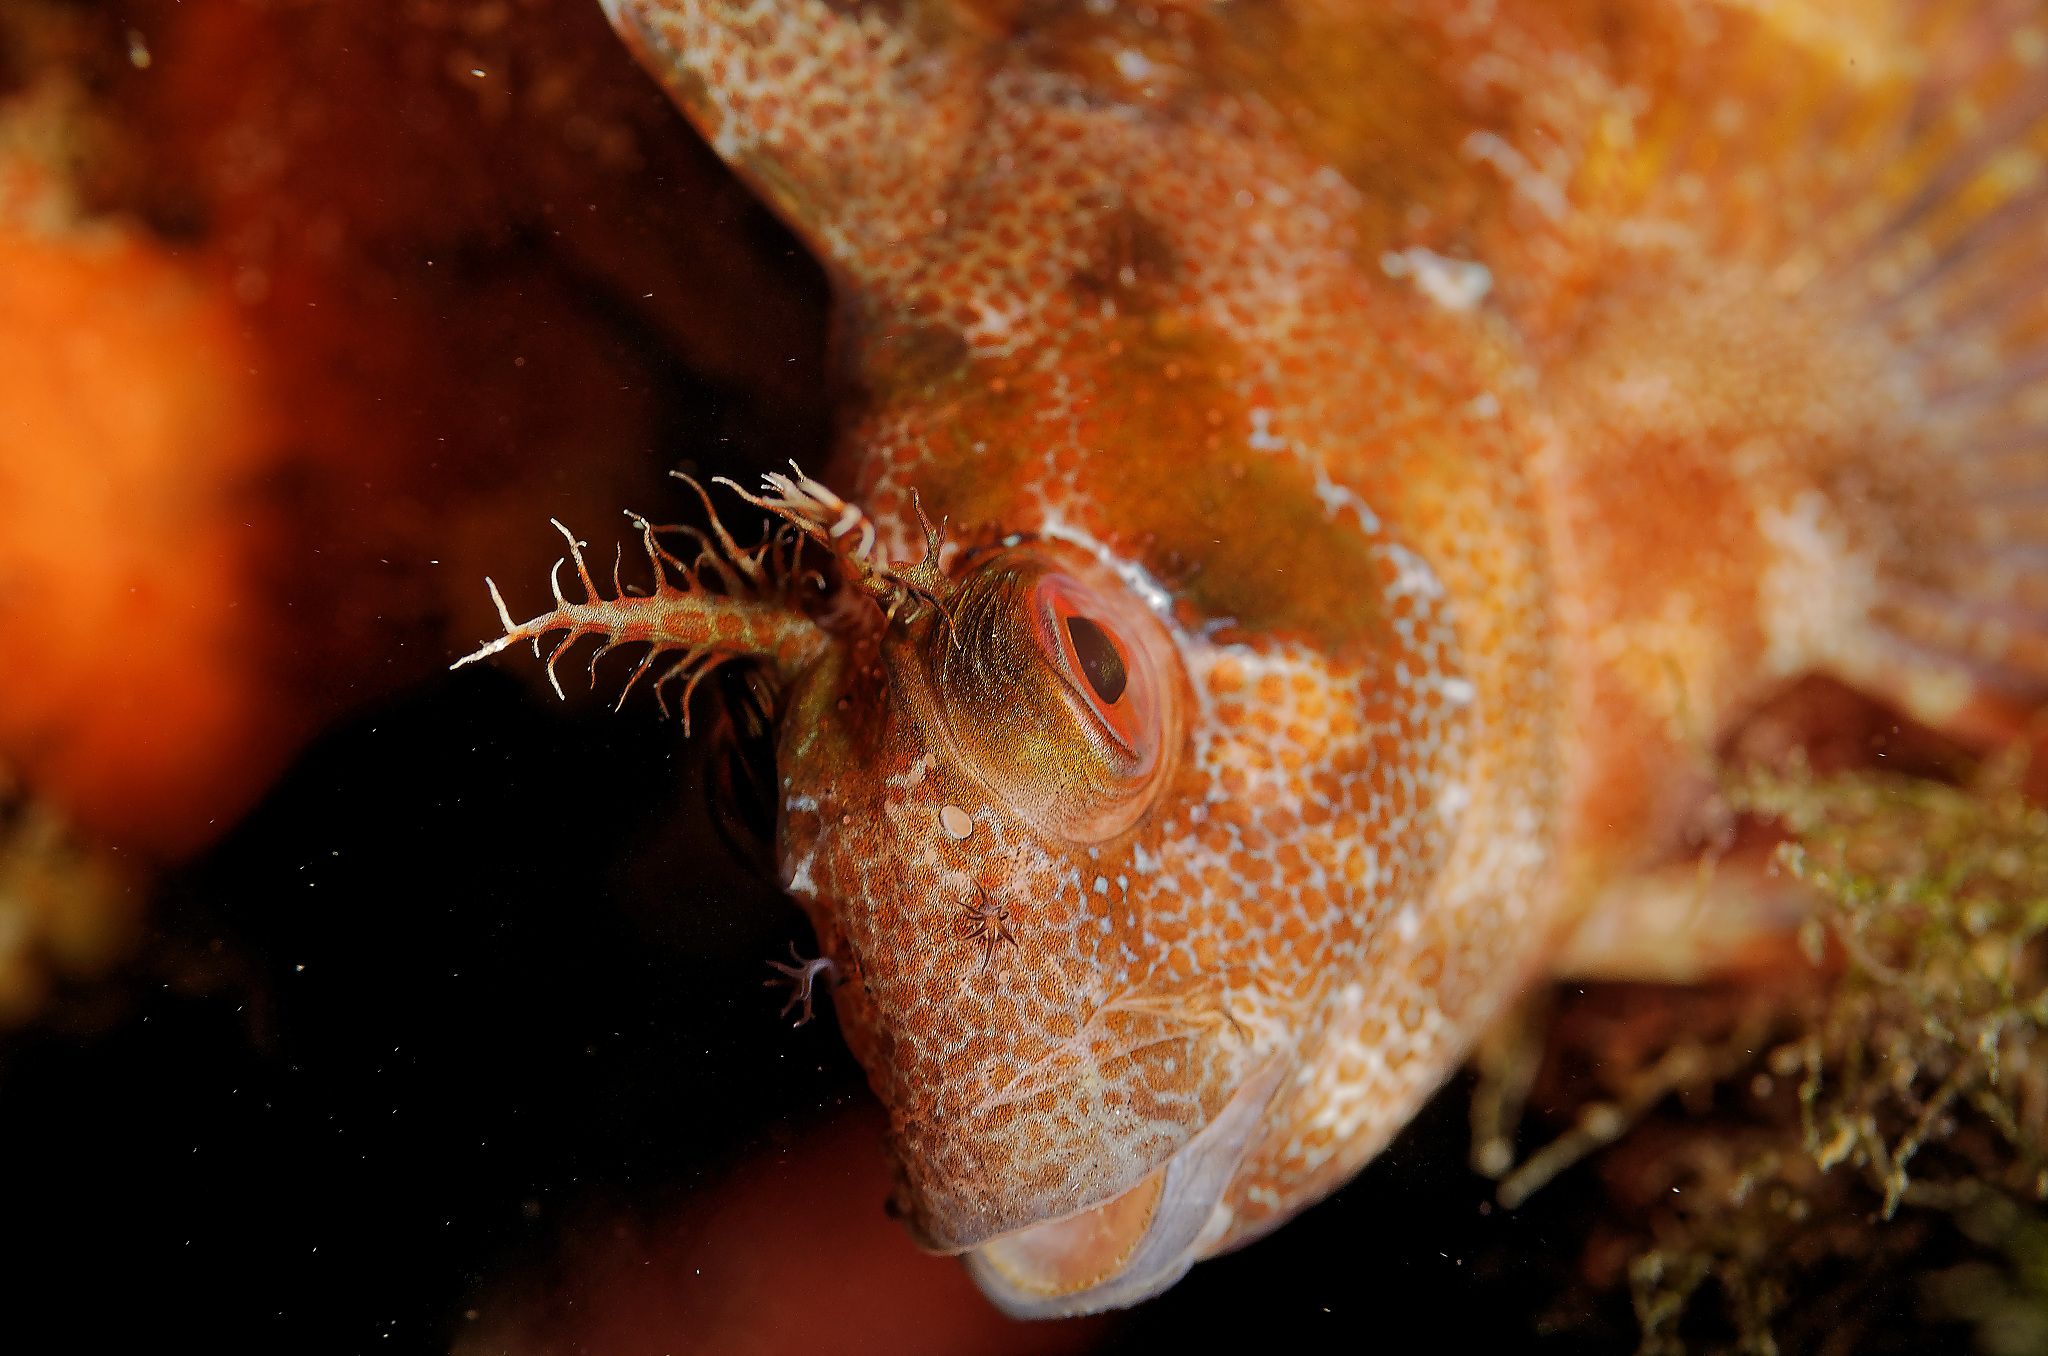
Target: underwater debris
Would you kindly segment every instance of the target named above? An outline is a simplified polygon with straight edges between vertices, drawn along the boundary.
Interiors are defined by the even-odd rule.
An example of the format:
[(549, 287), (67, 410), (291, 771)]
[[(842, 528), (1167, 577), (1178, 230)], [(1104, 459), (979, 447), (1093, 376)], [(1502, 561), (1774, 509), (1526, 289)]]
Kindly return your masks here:
[(1754, 774), (1730, 791), (1731, 809), (1782, 830), (1776, 866), (1812, 892), (1815, 910), (1801, 938), (1816, 966), (1811, 984), (1666, 989), (1620, 985), (1564, 997), (1530, 1101), (1567, 1127), (1512, 1168), (1500, 1155), (1498, 1107), (1474, 1125), (1495, 1130), (1490, 1163), (1512, 1205), (1593, 1152), (1609, 1209), (1586, 1248), (1585, 1275), (1594, 1287), (1627, 1286), (1644, 1356), (1715, 1352), (1765, 1353), (1924, 1350), (1931, 1331), (1992, 1356), (2048, 1351), (2048, 1048), (2041, 1041), (2048, 1003), (2048, 812), (2022, 795), (2014, 768), (1996, 765), (1969, 786), (1874, 772)]
[(1891, 1217), (1914, 1188), (1914, 1161), (1936, 1141), (1956, 1142), (1968, 1129), (1990, 1136), (1973, 1165), (2016, 1193), (2048, 1198), (2048, 1076), (2040, 1038), (2048, 1007), (2042, 938), (2048, 927), (2048, 811), (2027, 801), (2004, 777), (1973, 792), (1922, 781), (1866, 774), (1803, 786), (1787, 781), (1755, 783), (1749, 808), (1778, 818), (1793, 836), (1780, 850), (1779, 861), (1820, 896), (1810, 949), (1831, 938), (1847, 961), (1821, 1024), (1798, 1043), (1803, 1145), (1826, 1169), (1845, 1163), (1864, 1172), (1883, 1192), (1883, 1215)]
[(27, 793), (0, 763), (0, 1032), (16, 1026), (38, 1013), (54, 984), (92, 978), (105, 972), (127, 952), (135, 937), (144, 892), (141, 883), (110, 854), (81, 840), (52, 807)]
[(0, 231), (52, 236), (81, 229), (87, 216), (79, 200), (78, 183), (92, 163), (111, 155), (112, 130), (89, 94), (95, 29), (71, 8), (37, 0), (23, 0), (0, 9)]

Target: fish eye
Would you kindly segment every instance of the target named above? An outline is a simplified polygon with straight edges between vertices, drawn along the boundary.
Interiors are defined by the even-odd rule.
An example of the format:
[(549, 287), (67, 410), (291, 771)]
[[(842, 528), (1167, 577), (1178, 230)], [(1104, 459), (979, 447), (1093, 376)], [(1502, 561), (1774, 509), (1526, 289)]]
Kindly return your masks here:
[(1178, 656), (1155, 616), (1113, 578), (1092, 579), (1084, 567), (1071, 572), (1042, 548), (1009, 552), (983, 562), (956, 597), (952, 627), (932, 632), (923, 651), (953, 750), (964, 766), (1022, 816), (1071, 841), (1095, 841), (1122, 830), (1150, 805), (1178, 725), (1174, 668)]

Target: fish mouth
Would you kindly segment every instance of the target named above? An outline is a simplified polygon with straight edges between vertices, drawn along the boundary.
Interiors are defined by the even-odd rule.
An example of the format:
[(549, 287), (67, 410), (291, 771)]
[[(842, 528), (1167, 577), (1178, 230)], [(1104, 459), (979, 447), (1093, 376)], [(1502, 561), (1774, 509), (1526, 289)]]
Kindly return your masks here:
[(1009, 1316), (1022, 1319), (1067, 1317), (1134, 1305), (1165, 1290), (1225, 1239), (1234, 1217), (1224, 1197), (1265, 1123), (1265, 1114), (1282, 1080), (1284, 1065), (1275, 1057), (1259, 1067), (1212, 1120), (1173, 1155), (1124, 1192), (1072, 1214), (1027, 1226), (987, 1241), (966, 1253), (967, 1268), (986, 1296)]

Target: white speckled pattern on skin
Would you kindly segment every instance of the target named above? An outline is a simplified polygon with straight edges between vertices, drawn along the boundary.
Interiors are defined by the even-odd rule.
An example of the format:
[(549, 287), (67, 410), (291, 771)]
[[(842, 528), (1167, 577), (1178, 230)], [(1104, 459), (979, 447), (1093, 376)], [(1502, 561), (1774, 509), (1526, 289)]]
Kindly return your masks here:
[[(1927, 473), (1968, 445), (2042, 431), (2048, 411), (2003, 394), (1921, 418), (1912, 391), (1990, 378), (1942, 366), (1938, 305), (1888, 307), (1933, 248), (1912, 222), (1915, 183), (1871, 182), (1872, 149), (1963, 132), (1920, 129), (1909, 66), (1842, 58), (1913, 50), (1914, 7), (1599, 6), (1292, 0), (1268, 29), (1234, 6), (971, 8), (927, 0), (606, 0), (606, 12), (703, 133), (821, 254), (838, 290), (850, 399), (835, 483), (866, 511), (884, 561), (922, 552), (913, 488), (957, 536), (923, 593), (821, 624), (829, 638), (762, 654), (781, 692), (782, 874), (848, 981), (835, 995), (844, 1030), (890, 1115), (906, 1216), (931, 1246), (970, 1251), (984, 1288), (1013, 1313), (1050, 1314), (1132, 1302), (1319, 1199), (1380, 1149), (1543, 964), (1584, 905), (1676, 850), (1725, 723), (1786, 675), (1826, 667), (1944, 720), (1986, 689), (1954, 630), (1897, 602), (1906, 578), (1941, 597), (2003, 577), (1942, 554), (2023, 534)], [(1852, 155), (1817, 156), (1784, 126), (1825, 105)], [(1084, 620), (1115, 697), (1089, 692), (1070, 615)], [(2017, 41), (1957, 73), (2001, 80), (2031, 49)], [(1969, 200), (1979, 212), (2020, 192), (2000, 179)], [(1846, 280), (1826, 264), (1876, 259)], [(2016, 303), (2015, 334), (2044, 315)]]

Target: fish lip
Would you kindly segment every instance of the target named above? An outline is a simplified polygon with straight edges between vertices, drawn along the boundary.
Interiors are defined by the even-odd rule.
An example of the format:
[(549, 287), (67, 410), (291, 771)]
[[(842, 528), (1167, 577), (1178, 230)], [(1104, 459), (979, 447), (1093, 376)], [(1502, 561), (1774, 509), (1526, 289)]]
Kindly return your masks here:
[[(1255, 1068), (1220, 1111), (1193, 1138), (1123, 1191), (1067, 1214), (1011, 1230), (963, 1249), (968, 1270), (986, 1297), (1011, 1318), (1026, 1319), (1070, 1317), (1133, 1305), (1164, 1291), (1225, 1240), (1235, 1219), (1225, 1200), (1239, 1167), (1259, 1142), (1265, 1114), (1285, 1084), (1293, 1065), (1275, 1054)], [(1107, 1252), (1083, 1254), (1072, 1262), (1079, 1270), (1069, 1273), (1058, 1253), (1069, 1242), (1086, 1249), (1107, 1244)]]

